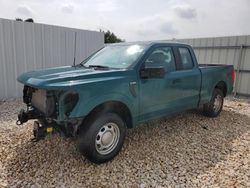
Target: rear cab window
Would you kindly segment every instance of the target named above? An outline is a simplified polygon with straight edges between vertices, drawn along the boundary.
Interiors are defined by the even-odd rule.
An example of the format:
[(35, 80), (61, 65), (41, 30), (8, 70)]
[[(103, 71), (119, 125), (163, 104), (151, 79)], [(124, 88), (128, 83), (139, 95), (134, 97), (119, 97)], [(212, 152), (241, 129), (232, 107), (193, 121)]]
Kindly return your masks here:
[(178, 51), (180, 56), (180, 63), (179, 70), (188, 70), (193, 69), (194, 65), (189, 49), (185, 47), (178, 47)]

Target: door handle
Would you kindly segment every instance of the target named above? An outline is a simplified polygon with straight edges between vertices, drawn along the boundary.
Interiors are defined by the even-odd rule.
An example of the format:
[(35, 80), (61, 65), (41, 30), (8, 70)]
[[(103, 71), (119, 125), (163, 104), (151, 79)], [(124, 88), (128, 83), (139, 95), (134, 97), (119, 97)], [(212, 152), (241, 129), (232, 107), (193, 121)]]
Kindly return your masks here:
[(181, 82), (181, 79), (175, 79), (174, 81), (173, 79), (173, 84), (176, 84)]
[(137, 83), (134, 81), (133, 81), (129, 83), (129, 88), (131, 93), (135, 98), (136, 96), (136, 88), (135, 88)]

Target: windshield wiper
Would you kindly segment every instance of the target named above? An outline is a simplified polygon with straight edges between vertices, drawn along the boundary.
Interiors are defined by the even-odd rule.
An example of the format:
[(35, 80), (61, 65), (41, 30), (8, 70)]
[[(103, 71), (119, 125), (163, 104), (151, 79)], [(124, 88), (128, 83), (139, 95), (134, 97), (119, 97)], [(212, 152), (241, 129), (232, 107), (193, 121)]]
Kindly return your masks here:
[(81, 67), (88, 68), (88, 67), (81, 63), (80, 63), (75, 66)]
[(109, 69), (111, 67), (100, 65), (90, 65), (87, 67), (93, 68), (91, 67), (96, 68), (104, 68)]

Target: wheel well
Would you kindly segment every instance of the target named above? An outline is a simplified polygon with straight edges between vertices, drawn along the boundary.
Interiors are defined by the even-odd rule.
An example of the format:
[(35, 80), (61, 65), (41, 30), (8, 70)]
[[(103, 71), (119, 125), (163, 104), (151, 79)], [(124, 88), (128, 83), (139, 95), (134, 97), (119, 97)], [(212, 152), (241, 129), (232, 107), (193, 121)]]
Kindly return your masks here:
[(131, 128), (133, 127), (132, 122), (132, 118), (131, 113), (129, 109), (124, 103), (117, 101), (110, 101), (101, 104), (95, 107), (84, 119), (83, 124), (91, 118), (96, 116), (102, 113), (108, 112), (112, 112), (118, 114), (123, 120), (126, 124), (127, 128)]
[(227, 87), (225, 82), (223, 81), (218, 82), (220, 83), (216, 83), (218, 84), (214, 87), (218, 89), (219, 89), (223, 92), (224, 96), (224, 98), (227, 94)]

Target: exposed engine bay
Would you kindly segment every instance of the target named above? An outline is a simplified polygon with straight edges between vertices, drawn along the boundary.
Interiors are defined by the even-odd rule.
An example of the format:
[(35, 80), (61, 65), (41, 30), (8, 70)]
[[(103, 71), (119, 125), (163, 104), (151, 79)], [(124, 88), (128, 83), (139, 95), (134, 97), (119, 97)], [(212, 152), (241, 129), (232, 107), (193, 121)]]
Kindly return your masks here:
[(56, 109), (56, 102), (54, 94), (52, 92), (48, 92), (45, 90), (37, 89), (39, 90), (35, 90), (32, 94), (31, 102), (32, 106), (33, 106), (43, 113), (47, 116), (49, 117), (53, 115)]
[(21, 109), (18, 115), (18, 119), (16, 123), (17, 125), (21, 125), (29, 120), (34, 119), (38, 119), (34, 123), (34, 128), (33, 133), (36, 140), (43, 138), (46, 134), (46, 133), (50, 133), (54, 131), (54, 130), (58, 130), (63, 133), (67, 136), (73, 136), (76, 134), (76, 130), (78, 126), (82, 121), (82, 119), (70, 119), (69, 117), (70, 113), (78, 102), (78, 94), (74, 92), (53, 91), (38, 89), (25, 85), (23, 91), (23, 101), (27, 106), (27, 110)]

